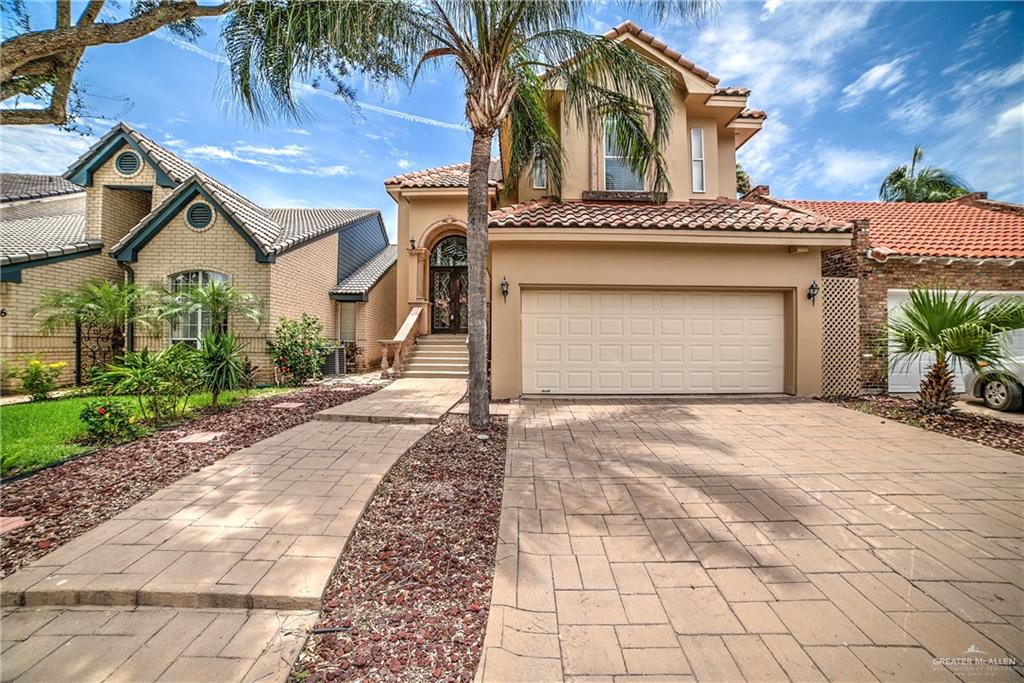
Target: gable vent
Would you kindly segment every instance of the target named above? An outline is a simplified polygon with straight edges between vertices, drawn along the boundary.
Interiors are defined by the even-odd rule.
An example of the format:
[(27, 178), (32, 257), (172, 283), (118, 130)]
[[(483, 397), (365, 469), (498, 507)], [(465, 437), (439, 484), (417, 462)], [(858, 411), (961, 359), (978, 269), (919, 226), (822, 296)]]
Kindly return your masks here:
[(141, 165), (141, 160), (137, 154), (133, 152), (124, 152), (117, 157), (115, 161), (115, 168), (122, 174), (128, 176), (132, 175), (138, 171)]
[(213, 218), (212, 209), (208, 204), (202, 203), (193, 204), (188, 210), (187, 215), (187, 220), (190, 226), (195, 229), (200, 230), (204, 229), (209, 226)]

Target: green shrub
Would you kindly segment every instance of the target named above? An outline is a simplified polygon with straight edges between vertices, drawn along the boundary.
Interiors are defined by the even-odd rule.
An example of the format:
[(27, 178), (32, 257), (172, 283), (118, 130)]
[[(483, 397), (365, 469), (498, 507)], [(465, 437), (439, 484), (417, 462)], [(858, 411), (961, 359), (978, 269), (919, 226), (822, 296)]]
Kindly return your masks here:
[(56, 381), (67, 364), (63, 362), (45, 363), (36, 358), (31, 358), (20, 371), (16, 371), (15, 375), (20, 381), (21, 388), (24, 393), (30, 395), (33, 401), (46, 400), (50, 392), (56, 389)]
[(202, 368), (202, 374), (206, 389), (212, 394), (211, 407), (215, 410), (219, 409), (219, 399), (221, 392), (244, 386), (248, 380), (247, 362), (236, 337), (230, 333), (219, 335), (208, 333), (203, 338), (198, 352)]
[(139, 352), (127, 352), (95, 378), (96, 385), (108, 394), (135, 395), (142, 419), (150, 419), (160, 424), (180, 418), (187, 412), (189, 396), (201, 390), (204, 385), (202, 367), (198, 352), (185, 344), (175, 344), (154, 353), (145, 348)]
[(328, 356), (338, 345), (323, 336), (323, 326), (317, 317), (304, 313), (299, 320), (281, 319), (275, 330), (274, 338), (268, 342), (268, 348), (277, 368), (289, 383), (297, 385), (320, 376), (322, 367)]
[(125, 402), (106, 399), (87, 402), (80, 412), (80, 418), (87, 428), (89, 436), (88, 441), (100, 444), (109, 444), (126, 442), (142, 436), (146, 430), (138, 421), (130, 407)]

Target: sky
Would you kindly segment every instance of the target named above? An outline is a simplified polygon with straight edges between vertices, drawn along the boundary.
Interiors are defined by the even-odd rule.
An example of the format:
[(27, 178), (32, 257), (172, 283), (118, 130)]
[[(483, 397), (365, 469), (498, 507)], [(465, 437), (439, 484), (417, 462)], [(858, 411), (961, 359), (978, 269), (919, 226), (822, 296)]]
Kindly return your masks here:
[[(696, 27), (678, 20), (656, 25), (615, 2), (596, 2), (581, 28), (596, 34), (630, 18), (729, 85), (752, 88), (749, 105), (769, 113), (764, 127), (737, 155), (756, 183), (770, 185), (773, 195), (785, 198), (874, 200), (882, 177), (897, 164), (909, 162), (915, 143), (924, 146), (926, 163), (956, 171), (975, 189), (998, 199), (1024, 203), (1024, 3), (947, 2), (863, 3), (730, 2), (724, 1), (716, 18)], [(468, 160), (471, 137), (465, 125), (460, 82), (448, 66), (425, 73), (411, 90), (405, 82), (379, 86), (353, 79), (359, 105), (353, 108), (326, 88), (300, 87), (304, 118), (257, 124), (237, 104), (230, 92), (217, 19), (203, 19), (204, 36), (190, 44), (163, 31), (126, 44), (88, 49), (77, 77), (85, 93), (87, 135), (63, 131), (52, 126), (4, 127), (0, 132), (0, 167), (6, 172), (61, 173), (118, 119), (126, 122), (265, 207), (379, 207), (393, 237), (396, 207), (383, 188), (383, 179), (403, 172)], [(52, 25), (53, 2), (28, 2), (35, 29)]]

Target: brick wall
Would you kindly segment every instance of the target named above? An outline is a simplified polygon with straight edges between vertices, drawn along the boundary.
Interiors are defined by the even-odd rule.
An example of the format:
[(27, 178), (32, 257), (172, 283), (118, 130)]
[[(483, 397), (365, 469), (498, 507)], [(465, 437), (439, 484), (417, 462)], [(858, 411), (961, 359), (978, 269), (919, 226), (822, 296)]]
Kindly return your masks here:
[[(154, 284), (167, 288), (172, 275), (182, 272), (196, 270), (214, 271), (228, 276), (232, 283), (257, 296), (266, 304), (270, 301), (270, 264), (257, 262), (252, 248), (223, 217), (215, 213), (215, 218), (209, 227), (199, 232), (190, 228), (184, 219), (190, 203), (151, 239), (139, 253), (137, 262), (131, 264), (135, 273), (135, 281), (142, 285)], [(272, 367), (266, 353), (266, 340), (273, 327), (267, 320), (259, 327), (245, 318), (232, 318), (229, 322), (229, 329), (241, 338), (252, 361), (259, 369), (257, 376), (258, 382), (272, 379)], [(161, 348), (169, 343), (170, 327), (166, 325), (157, 334), (148, 334), (142, 330), (136, 330), (136, 348)]]
[(396, 311), (394, 302), (397, 294), (397, 267), (392, 267), (368, 295), (368, 301), (357, 305), (356, 332), (356, 343), (364, 352), (358, 357), (357, 368), (359, 372), (379, 367), (381, 358), (380, 339), (392, 338), (397, 330)]
[[(21, 283), (7, 282), (0, 283), (0, 300), (6, 313), (0, 320), (0, 359), (5, 367), (16, 367), (22, 365), (22, 357), (35, 355), (44, 362), (64, 361), (67, 365), (60, 378), (62, 385), (74, 382), (75, 355), (74, 342), (74, 328), (70, 327), (48, 335), (42, 334), (34, 314), (43, 293), (48, 290), (67, 290), (89, 279), (108, 279), (116, 281), (123, 279), (123, 273), (113, 259), (103, 253), (46, 265), (23, 269)], [(14, 383), (6, 382), (3, 390), (11, 389)]]
[[(86, 233), (88, 237), (102, 239), (106, 248), (110, 249), (132, 227), (173, 190), (157, 186), (155, 170), (143, 159), (138, 173), (124, 177), (115, 167), (116, 154), (94, 171), (92, 186), (86, 188)], [(147, 192), (115, 189), (119, 186), (144, 187), (151, 189)]]
[(338, 234), (333, 234), (307, 243), (278, 256), (271, 268), (270, 314), (268, 319), (271, 332), (282, 317), (295, 319), (306, 313), (317, 316), (324, 326), (325, 335), (332, 339), (337, 338), (336, 303), (329, 297), (330, 290), (337, 285), (338, 253)]
[(864, 390), (869, 392), (884, 391), (887, 387), (887, 349), (883, 341), (886, 329), (888, 290), (893, 289), (910, 289), (916, 287), (930, 287), (982, 291), (1011, 291), (1024, 289), (1024, 262), (1011, 266), (994, 263), (976, 264), (970, 261), (957, 261), (927, 260), (919, 263), (911, 259), (890, 258), (886, 263), (880, 263), (865, 256), (870, 227), (867, 221), (856, 221), (852, 247), (822, 251), (822, 275), (834, 277), (859, 277), (861, 365), (861, 379)]

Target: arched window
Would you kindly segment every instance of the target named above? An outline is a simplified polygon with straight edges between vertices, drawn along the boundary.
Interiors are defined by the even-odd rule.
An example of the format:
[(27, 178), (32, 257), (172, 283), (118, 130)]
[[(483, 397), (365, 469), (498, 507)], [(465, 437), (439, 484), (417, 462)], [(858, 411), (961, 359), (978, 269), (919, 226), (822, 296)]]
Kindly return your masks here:
[[(203, 336), (210, 331), (210, 321), (208, 312), (203, 309), (195, 309), (174, 318), (171, 323), (171, 343), (185, 343), (197, 348)], [(212, 271), (197, 270), (179, 273), (171, 276), (170, 289), (172, 293), (178, 293), (191, 288), (204, 286), (214, 281), (225, 282), (229, 279), (226, 275)]]
[(430, 262), (431, 266), (467, 266), (467, 245), (465, 236), (453, 235), (443, 239), (437, 243), (431, 251)]

